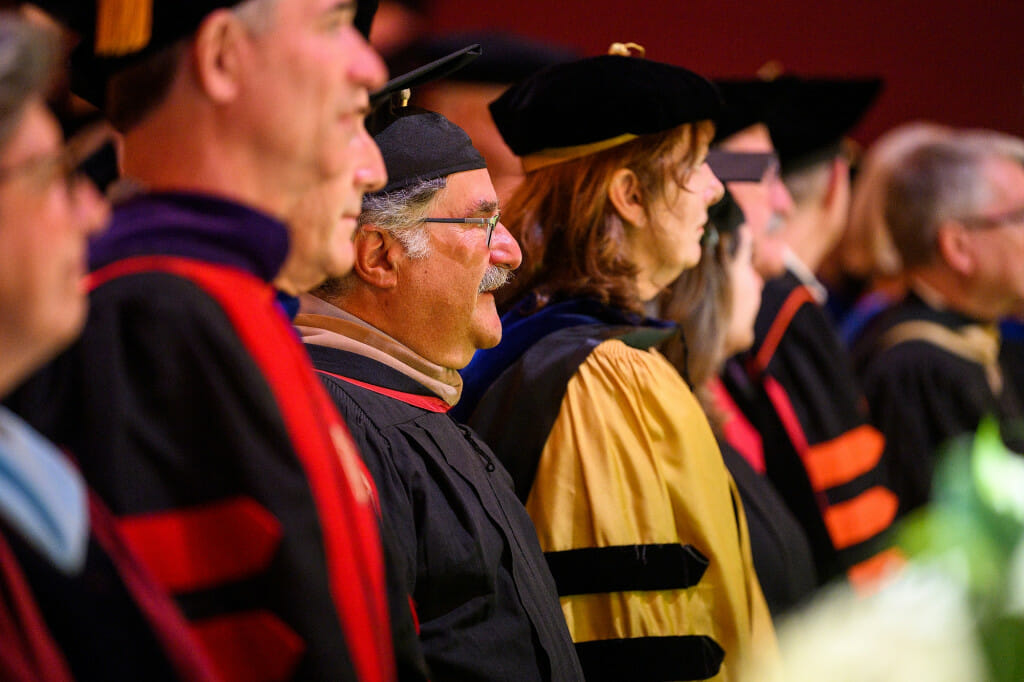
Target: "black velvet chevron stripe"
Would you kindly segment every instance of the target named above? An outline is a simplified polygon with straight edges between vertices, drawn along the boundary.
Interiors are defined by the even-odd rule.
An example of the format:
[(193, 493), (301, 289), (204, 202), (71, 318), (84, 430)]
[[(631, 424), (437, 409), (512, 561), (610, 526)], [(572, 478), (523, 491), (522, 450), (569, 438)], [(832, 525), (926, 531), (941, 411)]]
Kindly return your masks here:
[(702, 577), (709, 563), (708, 559), (691, 545), (667, 544), (629, 545), (579, 549), (544, 553), (561, 596), (595, 593), (642, 590), (684, 589), (696, 585)]
[(587, 682), (660, 682), (674, 680), (702, 680), (710, 678), (718, 673), (726, 653), (711, 637), (700, 635), (601, 640), (577, 643), (576, 648)]

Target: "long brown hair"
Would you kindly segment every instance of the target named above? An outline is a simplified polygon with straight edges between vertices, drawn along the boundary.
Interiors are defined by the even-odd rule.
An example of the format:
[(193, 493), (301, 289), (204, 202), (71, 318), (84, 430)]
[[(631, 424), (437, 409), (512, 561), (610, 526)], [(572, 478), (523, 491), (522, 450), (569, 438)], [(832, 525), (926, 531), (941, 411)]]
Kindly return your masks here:
[[(631, 169), (639, 179), (647, 214), (666, 188), (665, 177), (672, 175), (683, 189), (713, 133), (713, 124), (707, 121), (682, 125), (664, 132), (642, 136), (624, 144), (586, 156), (535, 170), (529, 173), (502, 211), (503, 222), (520, 244), (523, 252), (523, 262), (516, 286), (510, 288), (510, 298), (516, 298), (529, 291), (536, 293), (538, 309), (557, 297), (592, 297), (606, 304), (640, 313), (643, 306), (636, 289), (637, 270), (630, 257), (627, 241), (627, 228), (609, 198), (609, 189), (614, 173), (621, 168)], [(679, 162), (673, 153), (678, 146), (686, 151)]]
[(681, 335), (672, 337), (660, 348), (665, 356), (688, 381), (717, 434), (725, 416), (718, 407), (708, 389), (708, 381), (719, 373), (726, 358), (726, 336), (732, 312), (732, 283), (730, 279), (729, 268), (736, 258), (740, 242), (738, 233), (730, 231), (719, 234), (716, 244), (704, 247), (699, 264), (684, 272), (659, 299), (661, 316), (680, 325)]

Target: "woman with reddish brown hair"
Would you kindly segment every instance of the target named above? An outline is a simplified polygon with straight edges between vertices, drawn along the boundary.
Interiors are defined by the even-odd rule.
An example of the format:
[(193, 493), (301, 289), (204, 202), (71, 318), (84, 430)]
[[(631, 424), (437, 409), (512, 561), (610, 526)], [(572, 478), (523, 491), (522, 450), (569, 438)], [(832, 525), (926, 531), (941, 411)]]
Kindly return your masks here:
[(722, 197), (722, 186), (704, 161), (719, 106), (718, 93), (709, 81), (685, 69), (629, 56), (609, 55), (551, 67), (515, 86), (490, 106), (497, 125), (509, 146), (522, 158), (526, 177), (503, 212), (503, 222), (522, 245), (524, 260), (499, 347), (478, 354), (464, 372), (463, 417), (486, 439), (509, 470), (533, 520), (558, 588), (564, 613), (588, 680), (734, 679), (740, 657), (760, 658), (766, 665), (775, 657), (774, 632), (753, 568), (741, 504), (699, 404), (676, 370), (652, 348), (676, 331), (672, 324), (644, 317), (644, 308), (685, 269), (698, 263), (708, 207)]

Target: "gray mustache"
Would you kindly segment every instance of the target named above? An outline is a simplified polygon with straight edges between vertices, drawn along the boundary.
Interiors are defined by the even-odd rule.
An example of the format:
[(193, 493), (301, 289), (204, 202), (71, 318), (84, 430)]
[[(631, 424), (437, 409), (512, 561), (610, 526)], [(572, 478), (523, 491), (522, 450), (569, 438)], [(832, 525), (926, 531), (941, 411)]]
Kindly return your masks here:
[(506, 268), (490, 265), (485, 272), (478, 289), (478, 294), (495, 290), (505, 285), (512, 280), (514, 276), (512, 271)]

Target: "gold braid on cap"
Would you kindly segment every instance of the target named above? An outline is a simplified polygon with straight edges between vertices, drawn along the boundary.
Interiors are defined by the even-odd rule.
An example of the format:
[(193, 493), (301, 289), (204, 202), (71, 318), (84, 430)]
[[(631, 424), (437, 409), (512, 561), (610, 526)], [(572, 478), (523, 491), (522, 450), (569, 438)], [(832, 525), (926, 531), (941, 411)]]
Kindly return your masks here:
[(612, 55), (629, 57), (633, 57), (634, 50), (640, 58), (645, 57), (646, 49), (642, 46), (633, 42), (613, 42), (608, 49), (608, 55)]
[(98, 0), (94, 51), (96, 55), (112, 57), (127, 55), (139, 51), (148, 45), (152, 37), (153, 11), (153, 0)]

